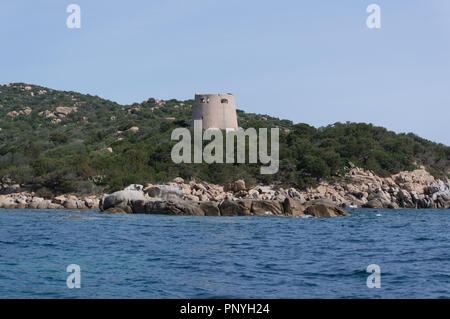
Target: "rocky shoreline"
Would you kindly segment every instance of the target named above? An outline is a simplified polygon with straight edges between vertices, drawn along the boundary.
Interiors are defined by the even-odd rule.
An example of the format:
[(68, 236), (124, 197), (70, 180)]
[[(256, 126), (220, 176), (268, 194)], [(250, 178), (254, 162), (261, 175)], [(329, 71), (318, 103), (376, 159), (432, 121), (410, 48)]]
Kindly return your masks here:
[(66, 209), (89, 210), (99, 210), (100, 197), (94, 195), (82, 198), (79, 198), (73, 195), (65, 195), (57, 196), (51, 199), (46, 199), (37, 196), (33, 196), (32, 193), (24, 192), (17, 193), (13, 193), (4, 195), (0, 195), (0, 208), (7, 209)]
[(214, 201), (192, 201), (172, 198), (163, 200), (163, 199), (148, 198), (144, 193), (138, 190), (123, 190), (109, 195), (105, 195), (100, 202), (100, 210), (104, 213), (135, 214), (153, 214), (176, 215), (215, 216), (274, 216), (297, 217), (318, 217), (325, 218), (343, 216), (349, 216), (348, 212), (334, 204), (333, 202), (323, 199), (315, 200), (304, 203), (291, 198), (287, 198), (283, 201), (273, 200), (255, 200), (249, 199), (233, 200), (226, 199), (220, 202)]
[[(177, 215), (232, 216), (265, 215), (298, 217), (303, 216), (326, 217), (344, 216), (348, 214), (343, 208), (412, 208), (416, 209), (435, 208), (446, 209), (450, 208), (450, 182), (436, 179), (423, 168), (412, 171), (403, 172), (386, 178), (378, 177), (373, 172), (350, 166), (343, 182), (333, 183), (323, 181), (316, 187), (303, 191), (293, 188), (286, 189), (275, 186), (258, 186), (247, 188), (244, 181), (240, 180), (224, 185), (218, 185), (194, 181), (186, 182), (179, 177), (164, 185), (131, 185), (122, 191), (100, 196), (90, 196), (79, 198), (73, 195), (60, 195), (48, 200), (25, 192), (11, 192), (0, 196), (0, 208), (11, 209), (55, 209), (100, 210), (104, 213), (172, 214)], [(17, 190), (20, 184), (11, 188)], [(3, 192), (7, 189), (3, 186)]]

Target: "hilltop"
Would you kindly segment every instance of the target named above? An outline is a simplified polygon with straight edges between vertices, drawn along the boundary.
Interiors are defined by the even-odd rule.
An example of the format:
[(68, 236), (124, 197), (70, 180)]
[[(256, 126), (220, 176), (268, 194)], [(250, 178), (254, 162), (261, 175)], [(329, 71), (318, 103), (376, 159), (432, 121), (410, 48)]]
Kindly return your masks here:
[(178, 127), (189, 127), (193, 104), (193, 100), (180, 101), (175, 99), (162, 101), (154, 98), (138, 103), (123, 105), (94, 96), (57, 90), (21, 83), (0, 86), (0, 175), (3, 191), (12, 186), (32, 190), (43, 197), (66, 193), (83, 194), (96, 194), (118, 190), (130, 184), (163, 183), (179, 176), (187, 180), (195, 179), (220, 184), (242, 179), (249, 185), (264, 184), (276, 184), (303, 189), (323, 181), (331, 182), (344, 180), (351, 163), (383, 177), (416, 169), (423, 165), (427, 171), (437, 178), (446, 179), (450, 176), (450, 147), (429, 141), (412, 134), (399, 134), (366, 123), (336, 123), (326, 127), (316, 128), (304, 123), (295, 124), (291, 121), (268, 116), (248, 113), (238, 109), (238, 123), (243, 128), (280, 127), (280, 169), (277, 175), (260, 175), (259, 165), (239, 164), (174, 164), (170, 157), (171, 148), (176, 143), (169, 140), (172, 130)]

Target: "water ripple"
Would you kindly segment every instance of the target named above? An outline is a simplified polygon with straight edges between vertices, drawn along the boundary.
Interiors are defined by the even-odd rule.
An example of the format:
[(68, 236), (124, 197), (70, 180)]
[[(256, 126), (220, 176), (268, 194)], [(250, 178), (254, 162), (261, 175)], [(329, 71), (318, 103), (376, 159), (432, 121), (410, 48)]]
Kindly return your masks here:
[[(300, 219), (259, 217), (239, 217), (233, 218), (186, 216), (131, 215), (101, 215), (96, 212), (66, 211), (43, 211), (37, 212), (0, 210), (0, 298), (283, 298), (450, 298), (450, 245), (448, 241), (450, 210), (355, 210), (350, 217), (331, 219)], [(66, 285), (66, 266), (73, 263), (80, 265), (82, 272), (82, 289), (68, 289)], [(371, 264), (377, 264), (381, 267), (382, 289), (369, 289), (366, 285), (367, 276), (366, 267)]]

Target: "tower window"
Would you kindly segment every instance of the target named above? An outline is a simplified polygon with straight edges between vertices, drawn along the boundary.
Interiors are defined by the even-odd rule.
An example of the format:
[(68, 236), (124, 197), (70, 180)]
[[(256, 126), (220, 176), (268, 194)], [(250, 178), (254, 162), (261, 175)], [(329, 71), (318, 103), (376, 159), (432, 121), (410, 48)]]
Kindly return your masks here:
[(223, 104), (228, 104), (228, 99), (222, 99), (221, 102)]
[(205, 103), (205, 98), (202, 98), (200, 99), (201, 103)]

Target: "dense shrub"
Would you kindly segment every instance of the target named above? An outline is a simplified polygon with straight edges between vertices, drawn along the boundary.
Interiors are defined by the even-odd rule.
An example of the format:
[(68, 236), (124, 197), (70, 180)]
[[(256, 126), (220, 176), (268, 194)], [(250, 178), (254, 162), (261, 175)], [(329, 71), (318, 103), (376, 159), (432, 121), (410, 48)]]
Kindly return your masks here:
[[(259, 164), (173, 164), (170, 155), (172, 146), (176, 143), (170, 140), (172, 129), (179, 127), (189, 127), (193, 100), (182, 101), (170, 100), (161, 105), (153, 98), (143, 102), (125, 106), (93, 96), (70, 92), (62, 92), (32, 85), (30, 90), (25, 90), (25, 83), (0, 87), (0, 177), (9, 176), (19, 183), (29, 184), (43, 196), (65, 192), (84, 193), (97, 192), (103, 188), (107, 191), (113, 191), (132, 183), (154, 183), (165, 182), (178, 176), (188, 179), (195, 178), (216, 183), (222, 183), (242, 178), (250, 185), (258, 183), (275, 183), (303, 188), (313, 185), (320, 179), (339, 179), (345, 172), (345, 168), (349, 161), (359, 166), (370, 169), (383, 176), (425, 165), (434, 176), (447, 177), (450, 165), (450, 147), (428, 141), (413, 134), (396, 134), (383, 128), (363, 123), (337, 123), (324, 127), (316, 128), (304, 123), (295, 124), (265, 115), (251, 114), (238, 110), (238, 121), (242, 128), (280, 127), (280, 171), (274, 175), (260, 175)], [(60, 118), (61, 122), (53, 124), (54, 117), (46, 117), (39, 112), (54, 112), (57, 106), (74, 107), (78, 109), (65, 117)], [(7, 112), (23, 110), (26, 106), (32, 108), (32, 114), (15, 117), (8, 116)], [(140, 127), (136, 133), (126, 131), (134, 126)]]

